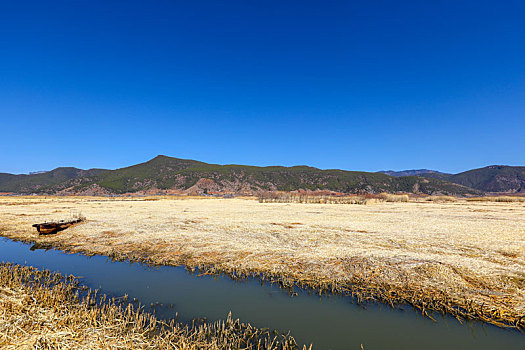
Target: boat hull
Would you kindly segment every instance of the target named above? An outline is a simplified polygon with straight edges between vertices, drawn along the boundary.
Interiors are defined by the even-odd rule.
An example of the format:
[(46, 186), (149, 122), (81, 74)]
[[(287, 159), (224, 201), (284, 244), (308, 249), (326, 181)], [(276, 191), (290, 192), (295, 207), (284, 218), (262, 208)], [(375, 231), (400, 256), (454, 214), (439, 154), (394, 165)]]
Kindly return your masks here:
[(81, 222), (83, 221), (79, 219), (80, 220), (74, 220), (66, 222), (52, 222), (37, 224), (31, 225), (36, 228), (39, 234), (42, 235), (54, 234), (60, 231), (62, 231), (68, 228)]

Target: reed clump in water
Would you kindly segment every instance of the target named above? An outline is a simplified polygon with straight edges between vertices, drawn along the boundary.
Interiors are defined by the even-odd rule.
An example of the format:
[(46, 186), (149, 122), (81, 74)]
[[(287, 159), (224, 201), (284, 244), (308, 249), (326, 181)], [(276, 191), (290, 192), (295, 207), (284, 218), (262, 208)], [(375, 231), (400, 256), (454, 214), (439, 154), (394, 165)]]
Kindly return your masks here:
[(0, 262), (0, 348), (5, 349), (25, 348), (48, 349), (64, 349), (68, 348), (91, 349), (257, 349), (297, 349), (298, 347), (293, 337), (255, 328), (238, 320), (233, 320), (229, 314), (226, 320), (213, 323), (195, 323), (184, 325), (174, 321), (164, 322), (138, 308), (130, 304), (125, 305), (119, 304), (84, 287), (72, 276), (63, 276), (46, 270)]
[[(368, 273), (374, 268), (365, 261), (347, 261), (352, 270), (352, 279), (341, 281), (321, 276), (314, 277), (297, 274), (277, 274), (239, 269), (232, 269), (216, 266), (198, 266), (201, 275), (216, 275), (223, 274), (234, 280), (242, 280), (250, 278), (254, 278), (278, 284), (282, 288), (288, 290), (294, 295), (296, 287), (306, 290), (313, 290), (321, 295), (340, 294), (350, 296), (359, 304), (370, 302), (381, 302), (394, 308), (405, 304), (409, 305), (434, 321), (433, 312), (454, 316), (461, 324), (463, 319), (472, 320), (480, 320), (498, 327), (521, 329), (525, 328), (525, 316), (506, 304), (508, 301), (512, 306), (512, 300), (507, 296), (495, 297), (497, 305), (487, 305), (466, 297), (455, 297), (443, 290), (413, 283), (404, 283), (400, 281), (378, 281), (377, 274), (382, 273), (375, 267), (375, 273)], [(189, 271), (195, 271), (195, 267)]]

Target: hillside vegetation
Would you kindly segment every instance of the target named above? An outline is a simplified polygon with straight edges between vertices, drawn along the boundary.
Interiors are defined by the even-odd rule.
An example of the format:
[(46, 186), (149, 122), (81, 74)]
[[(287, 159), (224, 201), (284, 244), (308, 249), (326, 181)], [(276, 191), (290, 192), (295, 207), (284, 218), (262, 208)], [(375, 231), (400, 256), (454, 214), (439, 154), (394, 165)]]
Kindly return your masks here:
[(28, 193), (33, 192), (38, 193), (49, 192), (53, 193), (61, 189), (68, 184), (87, 182), (90, 178), (108, 171), (103, 169), (96, 169), (84, 170), (71, 167), (60, 167), (51, 171), (35, 174), (27, 175), (23, 174), (19, 175), (0, 173), (0, 192)]
[(437, 178), (472, 188), (487, 192), (512, 193), (525, 193), (525, 167), (493, 165), (482, 168), (475, 169), (456, 174), (429, 173), (423, 174), (420, 176)]
[(326, 190), (347, 193), (363, 193), (400, 192), (449, 195), (481, 195), (481, 191), (438, 179), (417, 176), (395, 177), (380, 173), (334, 170), (323, 170), (306, 166), (295, 166), (291, 167), (275, 166), (263, 167), (239, 165), (219, 165), (163, 156), (158, 156), (147, 162), (115, 170), (60, 168), (45, 173), (32, 175), (22, 175), (0, 174), (0, 192), (51, 194), (91, 194), (155, 193), (163, 191), (181, 192), (198, 194), (216, 192), (243, 194), (254, 194), (261, 191)]

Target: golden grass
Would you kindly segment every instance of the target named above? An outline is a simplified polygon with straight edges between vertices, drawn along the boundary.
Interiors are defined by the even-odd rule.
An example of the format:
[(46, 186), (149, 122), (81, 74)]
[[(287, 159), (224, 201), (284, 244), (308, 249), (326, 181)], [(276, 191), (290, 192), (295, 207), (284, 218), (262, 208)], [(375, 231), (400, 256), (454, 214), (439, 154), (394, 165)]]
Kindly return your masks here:
[(468, 198), (467, 201), (476, 202), (525, 202), (525, 197), (511, 196), (486, 196), (482, 197), (478, 197)]
[[(263, 331), (235, 320), (229, 314), (226, 320), (210, 324), (199, 324), (185, 325), (173, 322), (165, 323), (129, 303), (124, 307), (103, 296), (96, 297), (96, 293), (90, 290), (86, 291), (73, 277), (66, 277), (44, 270), (38, 270), (31, 267), (0, 263), (0, 348), (5, 349), (19, 349), (23, 348), (46, 349), (214, 349), (298, 349), (293, 337), (272, 334), (270, 331)], [(84, 290), (83, 294), (79, 294), (79, 290)]]
[(441, 195), (443, 196), (430, 196), (423, 198), (427, 201), (442, 202), (454, 202), (458, 201), (458, 198), (451, 196), (447, 196)]
[(379, 194), (380, 199), (381, 199), (387, 202), (409, 202), (409, 198), (408, 194), (395, 194), (385, 193), (380, 193), (382, 194)]
[[(521, 327), (525, 324), (525, 206), (519, 202), (470, 202), (463, 200), (452, 202), (378, 202), (373, 206), (351, 205), (276, 203), (260, 203), (256, 200), (224, 199), (173, 200), (169, 198), (153, 201), (101, 198), (5, 197), (0, 199), (0, 235), (78, 253), (104, 255), (121, 260), (127, 259), (162, 265), (182, 265), (205, 268), (209, 273), (222, 272), (237, 276), (261, 274), (286, 286), (295, 284), (329, 291), (353, 293), (358, 299), (377, 299), (388, 303), (407, 302), (423, 310), (438, 310), (459, 316), (484, 320), (500, 326)], [(85, 223), (52, 236), (38, 237), (31, 224), (66, 215), (72, 211), (81, 212), (88, 219)]]

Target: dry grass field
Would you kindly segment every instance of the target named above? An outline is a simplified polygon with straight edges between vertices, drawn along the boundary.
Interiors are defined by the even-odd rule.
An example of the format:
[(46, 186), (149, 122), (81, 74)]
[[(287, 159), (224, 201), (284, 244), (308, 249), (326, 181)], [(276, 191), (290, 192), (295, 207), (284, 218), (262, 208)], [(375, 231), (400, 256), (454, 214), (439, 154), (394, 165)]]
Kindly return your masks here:
[[(437, 310), (469, 318), (476, 318), (502, 326), (525, 327), (525, 204), (521, 202), (457, 201), (384, 202), (371, 205), (268, 203), (261, 203), (253, 199), (182, 199), (163, 197), (144, 198), (32, 197), (2, 197), (0, 201), (0, 234), (11, 238), (55, 247), (72, 252), (106, 255), (116, 259), (128, 259), (157, 264), (202, 267), (204, 271), (232, 273), (239, 275), (260, 273), (288, 286), (294, 284), (354, 294), (359, 299), (378, 299), (387, 303), (406, 302), (423, 310)], [(55, 235), (39, 237), (31, 224), (56, 219), (65, 219), (80, 212), (88, 221)]]

